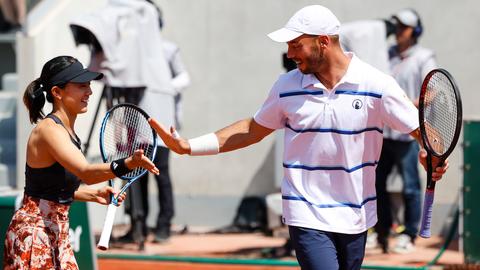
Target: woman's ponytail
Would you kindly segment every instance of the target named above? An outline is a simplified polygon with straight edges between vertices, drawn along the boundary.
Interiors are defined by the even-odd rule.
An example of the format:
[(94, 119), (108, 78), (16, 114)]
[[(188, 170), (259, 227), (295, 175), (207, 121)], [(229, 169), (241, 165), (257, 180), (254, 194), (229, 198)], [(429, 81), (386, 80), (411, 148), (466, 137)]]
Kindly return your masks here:
[(30, 83), (27, 87), (24, 93), (23, 101), (29, 112), (30, 123), (35, 124), (40, 120), (44, 118), (43, 107), (45, 103), (45, 94), (44, 96), (45, 86), (40, 81), (40, 77)]

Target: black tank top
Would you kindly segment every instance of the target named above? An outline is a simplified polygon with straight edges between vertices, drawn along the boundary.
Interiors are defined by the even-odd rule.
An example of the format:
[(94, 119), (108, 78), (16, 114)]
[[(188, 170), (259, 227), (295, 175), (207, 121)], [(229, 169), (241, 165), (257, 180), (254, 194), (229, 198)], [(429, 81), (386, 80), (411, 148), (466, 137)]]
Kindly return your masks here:
[[(73, 200), (74, 193), (78, 188), (81, 182), (79, 178), (78, 178), (67, 170), (56, 161), (53, 165), (43, 168), (32, 168), (26, 164), (25, 172), (26, 180), (25, 193), (30, 196), (56, 202), (62, 204), (70, 204)], [(81, 149), (80, 141), (78, 137), (74, 138), (68, 133), (72, 142), (77, 148)], [(46, 116), (64, 127), (65, 127), (59, 118), (52, 114)]]

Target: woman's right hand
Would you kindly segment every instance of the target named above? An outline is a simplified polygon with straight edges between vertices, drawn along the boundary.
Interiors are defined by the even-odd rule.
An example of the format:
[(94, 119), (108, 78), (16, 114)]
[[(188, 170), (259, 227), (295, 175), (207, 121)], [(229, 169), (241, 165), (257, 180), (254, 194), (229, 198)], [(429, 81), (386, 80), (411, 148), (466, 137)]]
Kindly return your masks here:
[(139, 149), (135, 151), (133, 155), (125, 159), (125, 165), (126, 165), (128, 169), (133, 169), (138, 167), (142, 167), (153, 173), (157, 175), (159, 174), (159, 170), (151, 160), (142, 153), (144, 153), (142, 149)]

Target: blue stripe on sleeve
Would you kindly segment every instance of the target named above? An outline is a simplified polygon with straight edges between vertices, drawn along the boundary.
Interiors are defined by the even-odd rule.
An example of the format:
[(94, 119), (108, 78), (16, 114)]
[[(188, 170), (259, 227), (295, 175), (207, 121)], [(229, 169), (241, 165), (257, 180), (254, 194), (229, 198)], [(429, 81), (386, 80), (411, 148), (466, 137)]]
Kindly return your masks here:
[(341, 202), (333, 204), (314, 204), (308, 201), (303, 197), (289, 196), (282, 195), (282, 199), (287, 200), (303, 201), (313, 206), (320, 208), (330, 208), (343, 207), (358, 208), (362, 208), (367, 202), (376, 200), (378, 198), (375, 196), (366, 198), (365, 200), (360, 203), (362, 204), (357, 204), (349, 202)]

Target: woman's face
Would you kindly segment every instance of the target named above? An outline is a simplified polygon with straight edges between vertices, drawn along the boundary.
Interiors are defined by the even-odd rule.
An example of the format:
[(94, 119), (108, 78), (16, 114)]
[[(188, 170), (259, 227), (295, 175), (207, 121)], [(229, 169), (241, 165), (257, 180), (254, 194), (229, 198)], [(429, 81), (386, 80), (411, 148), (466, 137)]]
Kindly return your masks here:
[(90, 81), (85, 83), (67, 83), (63, 91), (59, 91), (62, 93), (62, 102), (69, 112), (77, 114), (87, 112), (87, 110), (90, 94), (91, 96), (92, 92), (90, 85)]

